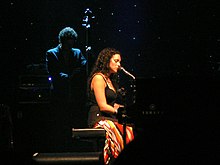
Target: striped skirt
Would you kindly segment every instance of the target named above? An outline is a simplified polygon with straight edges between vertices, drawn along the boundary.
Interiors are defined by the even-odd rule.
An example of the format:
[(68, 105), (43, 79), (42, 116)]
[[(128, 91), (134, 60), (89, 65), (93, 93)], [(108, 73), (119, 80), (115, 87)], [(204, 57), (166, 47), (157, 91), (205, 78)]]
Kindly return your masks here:
[[(104, 148), (104, 164), (107, 165), (113, 160), (118, 157), (118, 156), (120, 153), (124, 148), (124, 144), (123, 125), (118, 123), (119, 122), (115, 122), (108, 120), (101, 120), (93, 127), (96, 128), (101, 128), (105, 129), (106, 133), (106, 138)], [(126, 126), (126, 144), (128, 144), (130, 142), (134, 139), (133, 128), (130, 126)]]

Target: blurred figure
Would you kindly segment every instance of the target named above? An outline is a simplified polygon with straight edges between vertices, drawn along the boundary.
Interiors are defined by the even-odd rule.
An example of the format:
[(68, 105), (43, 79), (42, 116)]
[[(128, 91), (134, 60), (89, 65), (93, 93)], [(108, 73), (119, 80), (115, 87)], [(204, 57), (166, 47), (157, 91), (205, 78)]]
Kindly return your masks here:
[[(59, 41), (59, 45), (54, 48), (50, 49), (46, 52), (46, 61), (48, 72), (52, 79), (53, 88), (52, 90), (53, 98), (58, 100), (57, 101), (63, 100), (61, 101), (63, 101), (67, 100), (72, 101), (71, 99), (73, 98), (75, 90), (73, 89), (79, 88), (81, 84), (82, 80), (82, 75), (85, 78), (86, 65), (87, 61), (83, 55), (81, 50), (77, 48), (73, 48), (76, 42), (78, 36), (76, 32), (72, 28), (68, 27), (65, 27), (65, 28), (61, 30), (58, 37)], [(79, 98), (79, 96), (76, 97)]]
[[(51, 134), (53, 139), (57, 138), (55, 141), (55, 146), (58, 146), (58, 142), (63, 146), (69, 146), (71, 142), (71, 128), (76, 127), (83, 126), (83, 120), (80, 118), (84, 115), (82, 113), (84, 112), (83, 107), (86, 95), (86, 68), (87, 60), (80, 49), (74, 47), (76, 43), (78, 36), (76, 32), (73, 28), (69, 27), (65, 27), (60, 31), (58, 36), (59, 44), (55, 48), (49, 49), (46, 53), (46, 64), (49, 75), (51, 79), (51, 104), (52, 110), (50, 115), (52, 123), (50, 128), (53, 127), (54, 129)], [(86, 125), (86, 120), (84, 121), (85, 125)]]

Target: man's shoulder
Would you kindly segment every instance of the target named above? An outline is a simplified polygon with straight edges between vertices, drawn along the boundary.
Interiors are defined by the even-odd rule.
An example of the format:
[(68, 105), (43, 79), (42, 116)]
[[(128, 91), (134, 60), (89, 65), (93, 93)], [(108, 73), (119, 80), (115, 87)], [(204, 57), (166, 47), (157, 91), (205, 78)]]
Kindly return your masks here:
[(55, 53), (59, 52), (59, 50), (58, 46), (47, 50), (47, 53)]
[(81, 53), (82, 51), (78, 48), (72, 48), (72, 51), (77, 53)]

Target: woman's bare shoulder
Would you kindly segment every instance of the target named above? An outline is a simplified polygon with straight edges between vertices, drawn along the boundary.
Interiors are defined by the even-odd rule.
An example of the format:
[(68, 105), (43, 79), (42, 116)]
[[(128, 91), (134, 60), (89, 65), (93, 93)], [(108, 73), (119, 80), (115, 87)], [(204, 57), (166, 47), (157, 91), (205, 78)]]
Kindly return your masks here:
[(93, 75), (93, 79), (96, 80), (105, 80), (105, 76), (101, 73), (96, 73)]

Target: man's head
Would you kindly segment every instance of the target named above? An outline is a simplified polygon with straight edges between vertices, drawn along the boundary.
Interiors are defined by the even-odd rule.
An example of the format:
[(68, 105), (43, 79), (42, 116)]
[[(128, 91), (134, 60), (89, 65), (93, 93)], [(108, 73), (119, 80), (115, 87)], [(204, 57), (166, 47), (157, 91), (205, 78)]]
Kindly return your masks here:
[(78, 35), (74, 29), (70, 27), (67, 27), (63, 28), (59, 33), (59, 37), (58, 35), (59, 42), (62, 46), (63, 48), (64, 46), (67, 47), (71, 48), (73, 46), (77, 39)]

